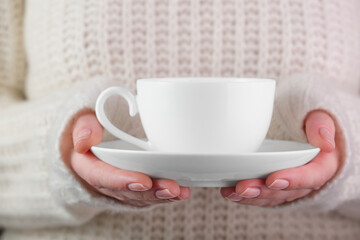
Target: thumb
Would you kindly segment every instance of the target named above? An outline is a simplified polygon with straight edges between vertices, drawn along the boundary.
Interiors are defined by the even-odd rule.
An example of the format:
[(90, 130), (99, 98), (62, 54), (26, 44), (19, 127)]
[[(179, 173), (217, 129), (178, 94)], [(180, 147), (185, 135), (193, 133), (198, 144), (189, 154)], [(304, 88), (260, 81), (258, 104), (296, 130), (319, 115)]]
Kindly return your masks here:
[(310, 112), (305, 121), (305, 129), (306, 133), (309, 143), (319, 148), (323, 151), (328, 152), (332, 152), (335, 148), (335, 125), (333, 120), (330, 115), (323, 111), (317, 110), (317, 111)]
[(73, 132), (73, 138), (74, 150), (79, 153), (84, 153), (88, 151), (91, 147), (100, 143), (102, 139), (103, 128), (98, 121), (96, 117), (94, 112), (89, 112), (91, 113), (86, 113), (78, 117), (75, 121)]

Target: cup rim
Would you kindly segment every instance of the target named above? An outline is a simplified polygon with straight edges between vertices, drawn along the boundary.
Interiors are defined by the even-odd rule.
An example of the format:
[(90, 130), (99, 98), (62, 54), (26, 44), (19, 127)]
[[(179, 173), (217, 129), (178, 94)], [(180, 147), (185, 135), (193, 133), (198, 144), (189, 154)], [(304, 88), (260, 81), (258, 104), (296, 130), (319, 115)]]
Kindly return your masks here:
[(158, 83), (209, 83), (264, 83), (268, 82), (275, 83), (277, 82), (273, 79), (267, 78), (246, 78), (226, 77), (163, 77), (159, 78), (141, 78), (136, 81), (143, 83), (145, 82)]

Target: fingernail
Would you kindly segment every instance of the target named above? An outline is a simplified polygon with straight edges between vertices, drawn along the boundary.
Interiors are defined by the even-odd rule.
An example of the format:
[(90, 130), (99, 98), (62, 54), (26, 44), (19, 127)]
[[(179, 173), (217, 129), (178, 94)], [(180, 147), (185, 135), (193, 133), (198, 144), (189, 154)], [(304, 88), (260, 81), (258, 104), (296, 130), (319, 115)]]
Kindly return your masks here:
[(166, 199), (176, 197), (175, 195), (171, 193), (168, 189), (163, 189), (165, 190), (161, 190), (155, 191), (157, 192), (155, 194), (157, 198), (162, 199)]
[(289, 182), (286, 180), (280, 179), (278, 179), (276, 180), (268, 186), (268, 188), (277, 190), (281, 190), (287, 188), (289, 186)]
[(241, 197), (248, 198), (254, 198), (260, 195), (260, 189), (252, 187), (248, 187), (245, 191), (240, 194)]
[(148, 190), (145, 186), (140, 183), (130, 183), (132, 184), (128, 184), (128, 188), (133, 191), (144, 191)]
[(77, 135), (75, 141), (75, 143), (79, 141), (80, 140), (88, 138), (91, 134), (91, 130), (89, 129), (84, 129), (80, 131)]
[(335, 141), (334, 136), (327, 128), (323, 127), (322, 127), (319, 129), (319, 133), (322, 138), (326, 141), (331, 144), (334, 149), (335, 147)]
[(236, 193), (233, 193), (228, 196), (226, 198), (232, 201), (239, 201), (243, 199), (243, 197), (242, 197)]

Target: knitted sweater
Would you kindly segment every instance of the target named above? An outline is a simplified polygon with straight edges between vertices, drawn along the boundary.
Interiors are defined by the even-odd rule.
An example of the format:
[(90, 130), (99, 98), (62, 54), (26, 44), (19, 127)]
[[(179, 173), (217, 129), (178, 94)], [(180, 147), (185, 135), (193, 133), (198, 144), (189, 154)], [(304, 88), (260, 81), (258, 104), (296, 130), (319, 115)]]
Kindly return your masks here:
[[(356, 0), (274, 0), (270, 1), (252, 0), (201, 1), (197, 0), (140, 0), (133, 1), (61, 0), (57, 1), (37, 0), (23, 2), (19, 0), (2, 0), (0, 4), (0, 224), (5, 230), (1, 239), (53, 239), (279, 239), (358, 239), (360, 232), (360, 66), (360, 2)], [(140, 208), (125, 206), (108, 197), (90, 194), (77, 178), (63, 163), (59, 148), (60, 138), (76, 113), (85, 108), (93, 108), (98, 94), (107, 87), (115, 85), (126, 87), (135, 93), (135, 83), (138, 78), (171, 76), (265, 77), (277, 79), (277, 88), (273, 117), (267, 138), (307, 141), (302, 126), (304, 117), (311, 110), (322, 109), (331, 114), (336, 122), (337, 133), (345, 143), (341, 167), (334, 178), (323, 187), (310, 195), (280, 207), (268, 208), (241, 205), (222, 198), (218, 188), (191, 188), (191, 198), (185, 201)], [(126, 104), (121, 102), (106, 106), (119, 127), (136, 136), (145, 136), (139, 119), (129, 117)], [(104, 140), (112, 139), (106, 132)]]

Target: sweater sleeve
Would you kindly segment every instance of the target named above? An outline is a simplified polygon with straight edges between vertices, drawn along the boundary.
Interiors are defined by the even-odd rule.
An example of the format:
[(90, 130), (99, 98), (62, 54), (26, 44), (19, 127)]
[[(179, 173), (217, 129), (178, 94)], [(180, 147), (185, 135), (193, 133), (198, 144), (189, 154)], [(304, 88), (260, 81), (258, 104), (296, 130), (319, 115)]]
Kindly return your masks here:
[[(71, 226), (81, 224), (91, 219), (97, 214), (106, 210), (117, 211), (147, 211), (155, 206), (150, 206), (141, 208), (125, 205), (114, 199), (88, 192), (81, 182), (65, 165), (60, 150), (60, 139), (66, 132), (67, 126), (71, 124), (76, 114), (85, 109), (94, 109), (96, 99), (100, 92), (110, 86), (119, 85), (118, 81), (111, 80), (101, 77), (96, 77), (73, 87), (65, 92), (64, 90), (58, 91), (33, 101), (22, 101), (0, 110), (0, 226), (9, 227), (33, 228), (49, 226)], [(124, 130), (135, 136), (140, 129), (134, 128), (131, 118), (127, 118), (128, 114), (121, 114), (126, 108), (121, 104), (107, 104), (117, 116), (116, 124), (121, 123)]]
[[(65, 90), (57, 90), (37, 99), (29, 99), (25, 98), (26, 56), (23, 44), (23, 22), (24, 8), (22, 0), (6, 0), (0, 2), (0, 227), (23, 228), (33, 228), (51, 226), (77, 225), (86, 222), (99, 213), (107, 209), (119, 211), (147, 209), (152, 207), (140, 208), (121, 205), (119, 202), (103, 196), (93, 196), (83, 188), (73, 173), (68, 170), (64, 165), (58, 148), (60, 136), (75, 114), (85, 108), (93, 108), (98, 94), (107, 87), (120, 84), (115, 80), (109, 80), (100, 77), (91, 79)], [(132, 121), (121, 118), (124, 129), (133, 129)], [(119, 114), (127, 109), (114, 108), (112, 112)]]
[(360, 96), (355, 93), (351, 93), (339, 85), (326, 78), (316, 74), (306, 73), (298, 73), (285, 77), (280, 81), (276, 95), (273, 117), (269, 132), (270, 138), (283, 138), (297, 141), (306, 142), (306, 136), (303, 129), (305, 116), (311, 111), (319, 109), (325, 111), (331, 115), (335, 121), (337, 138), (344, 143), (340, 166), (335, 176), (320, 189), (305, 197), (290, 203), (285, 204), (280, 208), (289, 209), (304, 208), (319, 212), (323, 212), (336, 211), (341, 214), (354, 218), (360, 219), (360, 152)]

